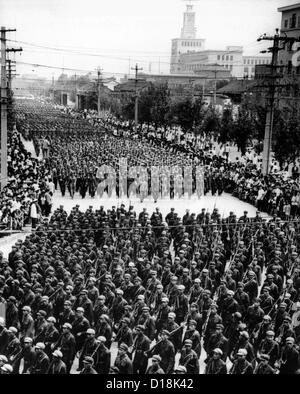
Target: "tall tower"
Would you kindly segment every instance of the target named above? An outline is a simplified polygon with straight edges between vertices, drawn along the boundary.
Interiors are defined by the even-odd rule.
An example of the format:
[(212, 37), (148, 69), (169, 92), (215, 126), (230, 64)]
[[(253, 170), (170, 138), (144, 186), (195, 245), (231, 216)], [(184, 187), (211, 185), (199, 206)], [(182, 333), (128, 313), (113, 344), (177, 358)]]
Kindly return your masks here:
[(186, 6), (187, 8), (185, 13), (184, 11), (183, 26), (181, 30), (181, 38), (184, 39), (195, 39), (196, 37), (196, 30), (195, 23), (196, 15), (194, 11), (193, 10), (193, 5), (189, 4)]
[[(181, 29), (181, 33), (180, 38), (176, 38), (172, 39), (170, 70), (172, 74), (184, 72), (184, 68), (180, 61), (180, 55), (182, 54), (194, 52), (203, 51), (205, 47), (205, 39), (199, 38), (196, 37), (196, 13), (193, 9), (193, 4), (187, 4), (186, 9), (183, 16), (183, 25)], [(182, 0), (185, 1), (197, 1), (195, 0)]]

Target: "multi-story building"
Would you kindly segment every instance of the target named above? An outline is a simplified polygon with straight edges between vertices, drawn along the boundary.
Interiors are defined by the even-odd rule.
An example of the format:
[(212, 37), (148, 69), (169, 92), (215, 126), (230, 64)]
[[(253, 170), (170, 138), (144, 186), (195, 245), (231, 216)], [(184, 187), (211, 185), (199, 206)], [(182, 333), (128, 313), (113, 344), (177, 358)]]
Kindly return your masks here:
[(176, 38), (172, 40), (171, 59), (171, 73), (176, 73), (182, 71), (178, 65), (180, 58), (182, 54), (190, 53), (205, 49), (205, 39), (196, 38), (195, 13), (192, 5), (187, 5), (187, 9), (185, 13), (184, 12), (183, 26), (181, 30), (181, 34), (180, 38)]
[(172, 39), (171, 66), (170, 70), (171, 74), (189, 74), (198, 73), (203, 66), (214, 65), (220, 66), (229, 71), (231, 77), (237, 78), (241, 78), (245, 77), (250, 78), (254, 77), (256, 64), (268, 64), (271, 60), (271, 56), (243, 56), (243, 46), (227, 46), (225, 50), (221, 50), (205, 49), (205, 39), (196, 39), (195, 14), (193, 6), (188, 5), (184, 15), (183, 26), (181, 32), (181, 38)]
[(255, 67), (258, 65), (266, 65), (271, 63), (271, 57), (270, 55), (268, 56), (243, 56), (243, 69), (244, 77), (248, 79), (253, 79), (255, 76)]
[[(281, 35), (289, 37), (293, 37), (299, 40), (300, 34), (300, 3), (288, 6), (279, 8), (278, 7), (278, 11), (282, 13), (281, 28)], [(290, 75), (296, 75), (300, 76), (300, 61), (296, 61), (298, 57), (300, 60), (300, 52), (297, 55), (297, 51), (300, 51), (300, 46), (300, 42), (296, 43), (287, 43), (284, 48), (284, 50), (279, 51), (279, 63), (287, 67), (286, 68), (285, 72)]]

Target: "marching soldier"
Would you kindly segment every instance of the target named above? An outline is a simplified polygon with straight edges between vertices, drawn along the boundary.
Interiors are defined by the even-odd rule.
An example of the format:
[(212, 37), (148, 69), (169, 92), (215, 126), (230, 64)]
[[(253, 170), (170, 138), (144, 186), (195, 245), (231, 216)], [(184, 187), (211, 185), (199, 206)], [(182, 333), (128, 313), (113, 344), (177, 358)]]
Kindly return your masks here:
[(221, 358), (223, 354), (222, 350), (218, 348), (213, 349), (213, 356), (209, 359), (205, 368), (205, 374), (220, 375), (227, 374), (227, 369), (226, 364)]
[(108, 374), (109, 372), (111, 361), (111, 353), (109, 349), (105, 346), (106, 340), (107, 339), (103, 336), (99, 336), (97, 339), (98, 344), (94, 358), (95, 362), (95, 370), (96, 370), (98, 374)]
[(135, 330), (136, 330), (136, 337), (133, 344), (133, 349), (132, 354), (134, 351), (133, 368), (133, 373), (136, 374), (145, 374), (147, 368), (148, 362), (148, 358), (145, 354), (149, 349), (150, 348), (151, 340), (145, 334), (145, 327), (142, 325), (138, 325)]
[(55, 350), (52, 354), (53, 357), (51, 362), (47, 371), (47, 374), (52, 375), (63, 375), (67, 373), (67, 369), (65, 364), (62, 360), (63, 356), (62, 352), (59, 350)]
[(184, 341), (184, 346), (181, 352), (181, 356), (179, 361), (179, 365), (181, 365), (185, 367), (187, 371), (188, 374), (199, 374), (199, 364), (198, 357), (196, 353), (192, 348), (192, 342), (189, 338)]
[(118, 368), (120, 374), (132, 374), (133, 372), (133, 368), (132, 363), (127, 353), (128, 353), (128, 347), (126, 344), (122, 343), (119, 347), (117, 356), (115, 360), (114, 366)]
[(246, 359), (247, 354), (247, 350), (245, 349), (239, 349), (237, 353), (237, 358), (234, 362), (232, 368), (231, 368), (229, 373), (232, 374), (238, 375), (249, 374), (253, 374), (253, 368), (251, 364)]

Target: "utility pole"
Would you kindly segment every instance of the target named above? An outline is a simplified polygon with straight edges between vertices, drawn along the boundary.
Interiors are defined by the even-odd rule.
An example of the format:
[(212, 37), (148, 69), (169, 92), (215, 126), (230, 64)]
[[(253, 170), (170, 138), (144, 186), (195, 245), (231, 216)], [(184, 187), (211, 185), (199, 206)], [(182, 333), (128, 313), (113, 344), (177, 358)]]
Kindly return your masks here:
[(6, 49), (6, 33), (16, 31), (16, 29), (6, 29), (5, 27), (1, 27), (1, 188), (3, 189), (7, 184), (7, 98), (7, 88), (8, 88), (7, 84), (6, 61), (6, 53), (13, 51), (20, 51), (23, 49)]
[(217, 101), (216, 95), (217, 89), (217, 74), (218, 70), (214, 69), (216, 70), (213, 70), (215, 76), (214, 81), (214, 93), (213, 102), (214, 108), (215, 108)]
[(100, 67), (97, 69), (97, 73), (98, 79), (97, 78), (98, 95), (98, 99), (97, 103), (98, 109), (98, 115), (100, 118), (100, 103), (101, 105), (100, 99), (102, 82), (101, 73), (102, 69)]
[(135, 70), (135, 131), (137, 134), (138, 120), (138, 86), (137, 88), (138, 80), (138, 71), (144, 70), (142, 69), (144, 68), (139, 68), (138, 65), (137, 63), (136, 66), (133, 68), (130, 69)]
[[(274, 119), (275, 104), (276, 88), (281, 86), (277, 84), (277, 79), (282, 77), (278, 72), (278, 68), (284, 67), (278, 65), (278, 57), (279, 51), (284, 49), (284, 46), (280, 47), (279, 43), (283, 42), (284, 44), (289, 43), (292, 45), (295, 42), (299, 42), (299, 39), (292, 37), (281, 37), (279, 34), (279, 29), (276, 29), (276, 34), (273, 36), (268, 36), (265, 34), (256, 41), (268, 40), (273, 42), (273, 46), (269, 48), (268, 52), (272, 52), (272, 60), (270, 65), (265, 66), (271, 68), (270, 76), (269, 77), (270, 81), (269, 88), (269, 94), (267, 106), (267, 111), (265, 127), (262, 170), (263, 175), (268, 175), (270, 171), (272, 144), (273, 127)], [(262, 51), (263, 54), (267, 51)]]
[(74, 91), (75, 99), (75, 110), (79, 109), (78, 108), (77, 99), (77, 76), (75, 72), (75, 87)]

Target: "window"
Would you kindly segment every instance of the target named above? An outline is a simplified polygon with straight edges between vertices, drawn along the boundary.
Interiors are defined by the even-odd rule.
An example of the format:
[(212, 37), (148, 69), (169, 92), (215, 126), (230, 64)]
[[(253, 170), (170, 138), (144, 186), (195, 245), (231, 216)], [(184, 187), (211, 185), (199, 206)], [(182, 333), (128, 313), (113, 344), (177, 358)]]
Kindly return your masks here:
[(285, 19), (284, 22), (284, 28), (288, 28), (288, 19)]
[(217, 57), (217, 60), (220, 60), (221, 58), (221, 56), (219, 54)]
[(289, 26), (291, 28), (296, 28), (296, 18), (297, 20), (296, 14), (292, 14), (292, 16), (289, 21), (290, 21)]
[(226, 61), (228, 61), (229, 60), (229, 56), (227, 55), (226, 57)]
[(250, 59), (248, 59), (247, 62), (248, 65), (250, 65)]
[(231, 55), (230, 58), (231, 61), (233, 61), (233, 55)]
[(230, 65), (230, 69), (232, 72), (233, 68), (233, 65)]
[(246, 64), (246, 60), (244, 58), (244, 64)]
[(255, 67), (252, 67), (251, 70), (253, 74), (255, 71)]
[(244, 67), (244, 73), (248, 73), (248, 67)]
[(222, 57), (222, 60), (224, 60), (225, 56), (224, 58), (224, 54)]
[(298, 21), (297, 26), (300, 27), (300, 16), (298, 16)]
[(254, 60), (252, 59), (251, 61), (251, 65), (253, 65), (254, 64)]

